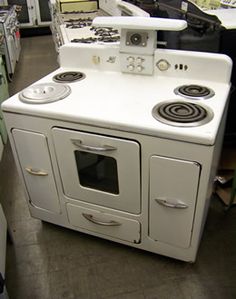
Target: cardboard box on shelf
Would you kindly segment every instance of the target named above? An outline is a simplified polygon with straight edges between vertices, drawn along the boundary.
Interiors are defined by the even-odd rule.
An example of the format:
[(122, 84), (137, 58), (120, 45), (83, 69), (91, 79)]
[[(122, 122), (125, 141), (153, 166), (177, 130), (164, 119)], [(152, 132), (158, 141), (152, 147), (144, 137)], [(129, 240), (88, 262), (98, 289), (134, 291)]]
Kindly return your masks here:
[[(215, 191), (216, 193), (224, 203), (225, 205), (236, 204), (236, 193), (235, 191), (236, 187), (234, 181), (235, 183), (236, 177), (236, 148), (234, 147), (227, 147), (223, 149), (221, 156), (217, 178), (218, 183)], [(233, 193), (234, 193), (234, 197), (233, 202), (231, 202), (231, 198)]]
[(232, 188), (230, 187), (224, 188), (217, 186), (216, 189), (216, 193), (220, 198), (222, 200), (224, 204), (228, 206), (230, 204), (236, 204), (236, 196), (235, 194), (234, 199), (232, 203), (230, 203), (231, 198)]

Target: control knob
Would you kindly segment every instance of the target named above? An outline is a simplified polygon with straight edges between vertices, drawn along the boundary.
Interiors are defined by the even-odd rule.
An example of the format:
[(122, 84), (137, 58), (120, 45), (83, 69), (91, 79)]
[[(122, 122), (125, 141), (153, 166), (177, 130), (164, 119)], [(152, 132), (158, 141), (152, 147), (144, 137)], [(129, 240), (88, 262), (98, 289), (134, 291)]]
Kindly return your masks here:
[(169, 69), (170, 65), (168, 61), (163, 59), (159, 60), (156, 64), (156, 65), (160, 71), (165, 71)]
[(137, 67), (137, 71), (139, 72), (143, 72), (141, 71), (145, 68), (141, 65), (138, 65)]
[(133, 63), (135, 59), (133, 58), (135, 57), (130, 56), (126, 58), (128, 59), (126, 60), (130, 63)]
[(127, 66), (128, 70), (130, 71), (134, 71), (135, 68), (133, 64), (131, 64)]

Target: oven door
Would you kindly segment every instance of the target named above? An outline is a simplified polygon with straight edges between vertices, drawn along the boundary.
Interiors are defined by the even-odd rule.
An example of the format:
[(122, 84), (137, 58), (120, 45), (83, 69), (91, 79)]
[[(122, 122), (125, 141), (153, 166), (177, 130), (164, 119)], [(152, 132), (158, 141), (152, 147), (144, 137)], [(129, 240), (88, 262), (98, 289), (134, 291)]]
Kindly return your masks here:
[(53, 136), (55, 147), (64, 194), (68, 197), (74, 199), (88, 202), (107, 207), (138, 214), (140, 211), (140, 150), (139, 145), (136, 141), (117, 138), (58, 128), (53, 128)]

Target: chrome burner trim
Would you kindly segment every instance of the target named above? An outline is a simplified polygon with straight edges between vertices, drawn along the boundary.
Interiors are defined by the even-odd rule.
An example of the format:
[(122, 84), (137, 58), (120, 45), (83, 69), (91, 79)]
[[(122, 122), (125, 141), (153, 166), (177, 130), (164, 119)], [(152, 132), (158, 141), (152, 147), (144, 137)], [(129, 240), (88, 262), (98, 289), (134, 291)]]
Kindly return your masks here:
[(86, 75), (84, 73), (76, 71), (69, 71), (65, 72), (62, 72), (57, 74), (53, 76), (53, 81), (57, 83), (70, 83), (77, 82), (86, 78)]
[(71, 93), (71, 89), (68, 85), (55, 83), (43, 83), (41, 84), (35, 84), (30, 86), (26, 88), (21, 92), (19, 94), (19, 99), (23, 102), (29, 104), (45, 104), (55, 102), (63, 99), (69, 95)]
[[(201, 105), (194, 103), (190, 102), (178, 101), (164, 101), (166, 102), (162, 102), (154, 106), (152, 110), (152, 116), (157, 120), (167, 125), (178, 127), (195, 127), (203, 125), (209, 122), (213, 119), (214, 115), (213, 111), (208, 107), (205, 106), (201, 104)], [(204, 109), (206, 113), (206, 116), (204, 117), (205, 118), (200, 120), (189, 122), (181, 122), (169, 120), (165, 118), (161, 115), (159, 113), (159, 109), (163, 107), (164, 105), (168, 105), (169, 104), (184, 104), (192, 105), (198, 108)]]
[[(179, 86), (174, 89), (174, 93), (177, 95), (179, 95), (186, 98), (196, 100), (205, 100), (210, 98), (214, 96), (215, 94), (215, 93), (212, 89), (205, 86), (202, 86), (194, 84), (190, 84), (186, 85), (183, 85)], [(189, 88), (191, 87), (198, 89), (199, 88), (200, 90), (200, 88), (206, 92), (202, 94), (204, 95), (197, 95), (197, 92), (196, 95), (192, 95), (182, 92), (182, 90)]]

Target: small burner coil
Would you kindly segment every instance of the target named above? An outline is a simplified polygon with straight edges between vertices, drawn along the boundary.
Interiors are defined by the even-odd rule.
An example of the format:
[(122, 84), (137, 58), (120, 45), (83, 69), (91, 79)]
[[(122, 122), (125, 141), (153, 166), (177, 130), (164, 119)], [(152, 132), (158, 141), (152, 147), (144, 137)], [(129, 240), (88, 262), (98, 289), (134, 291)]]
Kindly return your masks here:
[(179, 87), (178, 87), (174, 90), (175, 94), (185, 96), (183, 97), (194, 99), (207, 99), (215, 95), (214, 91), (209, 88), (204, 86), (196, 85), (190, 84), (192, 85), (183, 85)]
[(72, 71), (68, 71), (70, 72), (64, 72), (57, 74), (53, 77), (53, 80), (58, 83), (67, 83), (76, 82), (85, 78), (86, 77), (84, 73), (80, 72)]
[(183, 127), (183, 126), (187, 127), (198, 126), (202, 125), (210, 121), (213, 117), (213, 113), (208, 110), (208, 111), (202, 106), (193, 103), (181, 102), (167, 102), (165, 103), (160, 103), (154, 107), (152, 113), (155, 118), (160, 121), (164, 123), (169, 125)]

